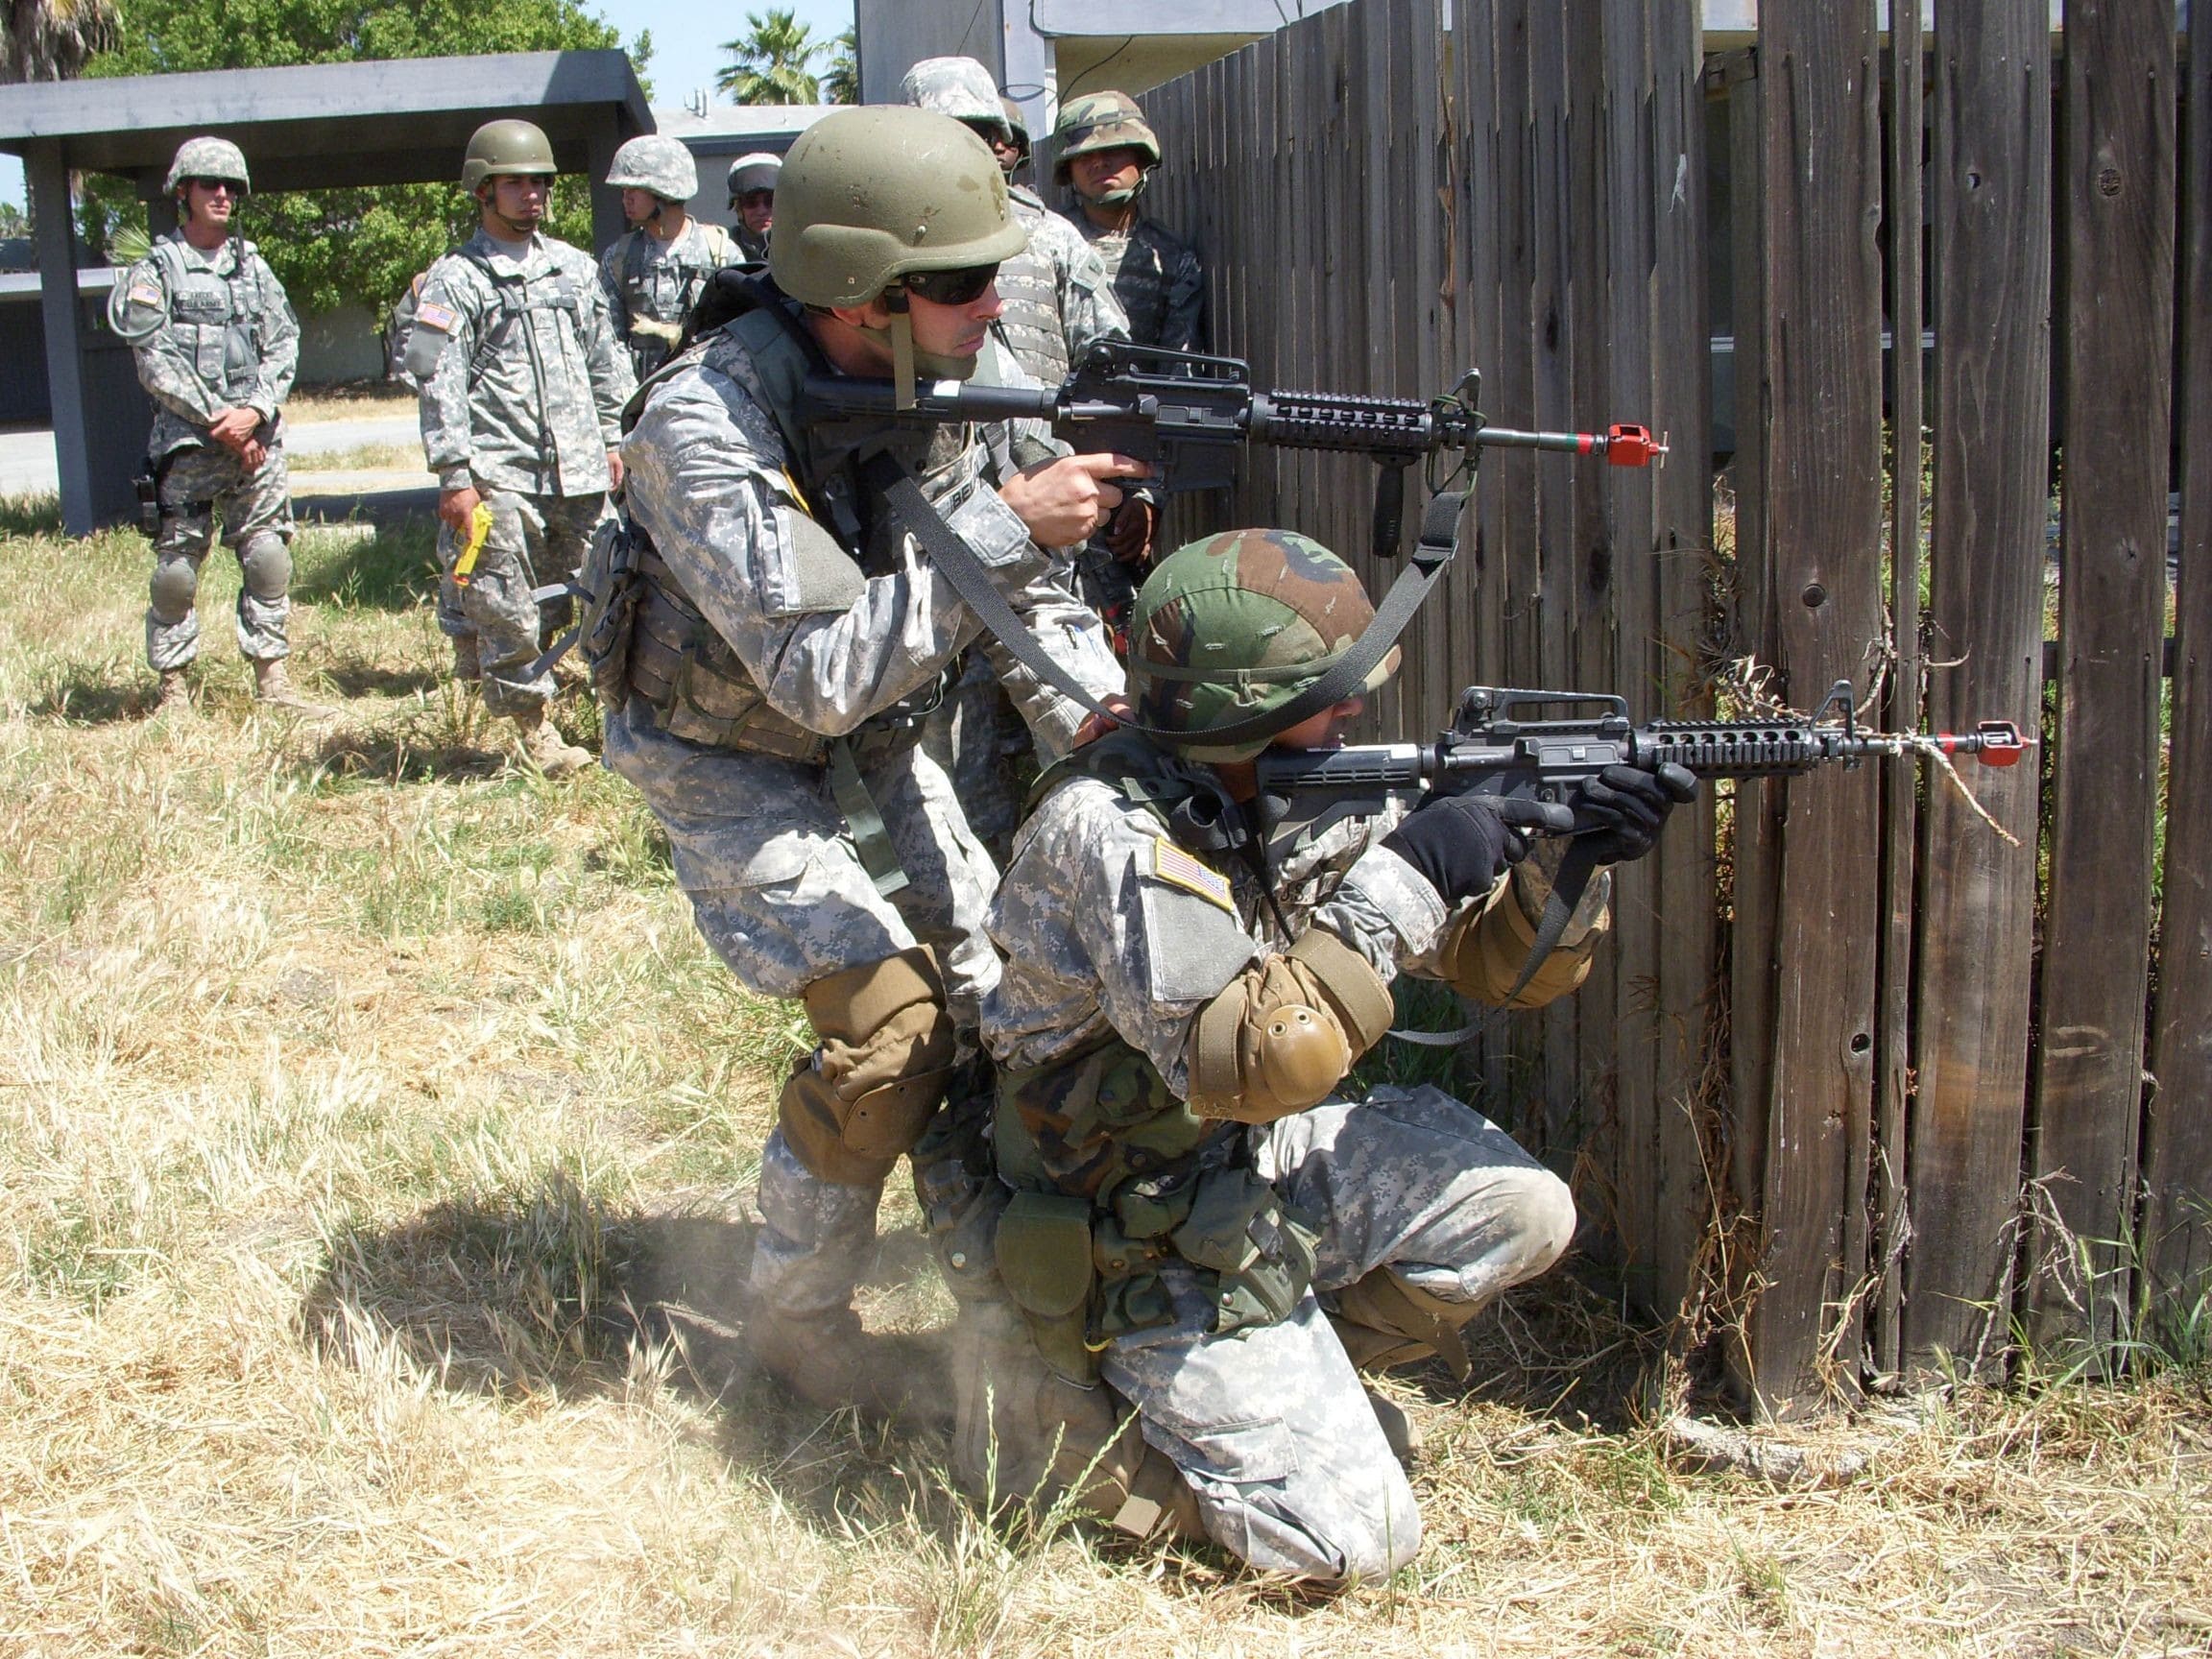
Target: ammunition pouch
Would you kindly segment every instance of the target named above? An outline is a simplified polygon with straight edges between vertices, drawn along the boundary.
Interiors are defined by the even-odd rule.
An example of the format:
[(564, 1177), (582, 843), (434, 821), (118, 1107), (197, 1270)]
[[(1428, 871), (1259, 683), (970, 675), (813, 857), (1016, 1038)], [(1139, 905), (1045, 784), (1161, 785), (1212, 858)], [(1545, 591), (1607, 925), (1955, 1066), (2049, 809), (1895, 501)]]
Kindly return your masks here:
[(582, 593), (577, 637), (595, 696), (605, 716), (624, 708), (630, 692), (630, 661), (638, 593), (637, 567), (637, 532), (617, 513), (603, 519), (594, 532), (576, 583)]
[(151, 541), (157, 540), (160, 530), (159, 477), (152, 471), (133, 477), (132, 486), (137, 504), (137, 521), (140, 532)]
[(1092, 1205), (1085, 1199), (1062, 1194), (1018, 1191), (999, 1217), (994, 1246), (1000, 1279), (1023, 1318), (1040, 1358), (1062, 1380), (1086, 1388), (1098, 1380), (1098, 1359), (1087, 1337), (1093, 1274)]
[(932, 951), (918, 946), (888, 958), (826, 976), (807, 987), (801, 998), (822, 1045), (788, 1078), (780, 1103), (779, 1125), (799, 1161), (822, 1180), (844, 1185), (874, 1186), (918, 1142), (950, 1081), (955, 1050), (954, 1029)]

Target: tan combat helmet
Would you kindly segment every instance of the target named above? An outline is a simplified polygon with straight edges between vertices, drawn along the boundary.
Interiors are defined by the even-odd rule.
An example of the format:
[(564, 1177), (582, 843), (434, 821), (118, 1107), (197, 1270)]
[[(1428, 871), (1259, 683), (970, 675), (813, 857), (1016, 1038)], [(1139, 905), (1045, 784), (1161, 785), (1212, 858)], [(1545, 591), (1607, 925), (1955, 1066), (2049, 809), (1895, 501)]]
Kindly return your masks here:
[(186, 180), (196, 178), (221, 180), (236, 184), (242, 192), (252, 190), (246, 160), (240, 149), (230, 141), (209, 134), (186, 139), (176, 153), (163, 186), (165, 195), (174, 195)]
[(611, 187), (641, 189), (664, 202), (686, 204), (698, 190), (697, 167), (689, 149), (679, 140), (664, 135), (645, 134), (628, 140), (616, 150), (605, 183)]
[(1025, 248), (1028, 236), (1012, 215), (1005, 179), (990, 151), (974, 132), (950, 117), (903, 106), (872, 106), (838, 109), (805, 131), (787, 153), (777, 186), (777, 226), (770, 249), (770, 272), (781, 290), (805, 304), (822, 309), (864, 307), (881, 296), (892, 310), (891, 344), (902, 398), (910, 397), (916, 362), (937, 378), (966, 378), (974, 360), (916, 355), (902, 278), (993, 267)]
[(461, 179), (463, 188), (472, 194), (487, 180), (499, 175), (554, 177), (559, 172), (549, 140), (541, 129), (527, 120), (505, 118), (489, 122), (478, 128), (468, 144)]
[(1143, 157), (1141, 180), (1134, 190), (1113, 192), (1100, 200), (1104, 205), (1119, 205), (1141, 195), (1151, 169), (1161, 163), (1163, 154), (1157, 137), (1134, 99), (1118, 90), (1082, 95), (1063, 106), (1053, 132), (1062, 144), (1054, 168), (1055, 181), (1064, 186), (1070, 183), (1069, 163), (1077, 156), (1118, 147), (1136, 148)]

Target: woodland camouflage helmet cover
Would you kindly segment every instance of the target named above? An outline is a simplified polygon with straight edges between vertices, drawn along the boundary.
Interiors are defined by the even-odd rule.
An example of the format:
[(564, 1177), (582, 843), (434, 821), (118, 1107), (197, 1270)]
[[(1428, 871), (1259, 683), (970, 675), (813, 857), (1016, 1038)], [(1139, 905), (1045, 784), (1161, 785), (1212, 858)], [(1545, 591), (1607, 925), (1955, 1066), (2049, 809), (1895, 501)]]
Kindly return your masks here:
[(552, 177), (559, 172), (550, 144), (541, 128), (522, 119), (507, 118), (490, 121), (477, 129), (467, 147), (461, 180), (463, 188), (472, 193), (488, 180), (500, 175)]
[(1019, 153), (1017, 170), (1030, 159), (1033, 148), (1024, 114), (1020, 105), (1010, 98), (1001, 98), (1000, 103), (1012, 141)]
[(1158, 139), (1133, 98), (1119, 91), (1107, 91), (1077, 97), (1062, 107), (1053, 132), (1062, 144), (1055, 164), (1055, 180), (1064, 186), (1069, 180), (1069, 162), (1077, 156), (1118, 147), (1133, 147), (1145, 157), (1143, 165), (1147, 170), (1163, 160)]
[(997, 264), (1023, 250), (1028, 237), (1011, 213), (1006, 180), (989, 149), (973, 131), (947, 116), (904, 106), (870, 106), (838, 109), (807, 128), (788, 151), (777, 186), (777, 225), (770, 250), (770, 271), (781, 291), (805, 304), (826, 308), (865, 306), (904, 275)]
[[(1187, 735), (1188, 740), (1161, 739), (1187, 758), (1208, 762), (1247, 761), (1267, 746), (1265, 736), (1224, 748), (1202, 742), (1207, 731), (1286, 707), (1359, 638), (1375, 613), (1358, 575), (1332, 551), (1307, 537), (1278, 529), (1248, 529), (1218, 534), (1184, 545), (1159, 564), (1136, 596), (1130, 630), (1129, 686), (1139, 722)], [(1362, 688), (1373, 691), (1395, 672), (1400, 657), (1395, 647), (1366, 677)]]
[(174, 195), (185, 180), (195, 178), (214, 179), (233, 182), (246, 191), (252, 188), (246, 161), (240, 149), (229, 141), (219, 137), (204, 135), (186, 139), (177, 151), (163, 186), (164, 195)]
[(611, 187), (641, 189), (666, 202), (686, 203), (699, 189), (696, 164), (688, 148), (677, 139), (660, 134), (645, 134), (628, 140), (616, 150), (605, 183)]

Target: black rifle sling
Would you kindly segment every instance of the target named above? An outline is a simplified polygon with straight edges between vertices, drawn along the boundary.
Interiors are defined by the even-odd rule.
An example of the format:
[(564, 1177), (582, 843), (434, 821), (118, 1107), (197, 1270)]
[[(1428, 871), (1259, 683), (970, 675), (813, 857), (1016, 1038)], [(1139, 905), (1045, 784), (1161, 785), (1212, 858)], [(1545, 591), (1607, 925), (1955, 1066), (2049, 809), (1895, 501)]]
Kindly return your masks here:
[[(1107, 709), (1039, 644), (971, 549), (928, 501), (918, 485), (892, 455), (880, 451), (862, 465), (863, 478), (882, 494), (970, 610), (1029, 672), (1080, 705), (1118, 725), (1167, 742), (1189, 742), (1196, 734), (1148, 726)], [(1319, 678), (1282, 708), (1207, 730), (1202, 735), (1210, 746), (1264, 740), (1361, 690), (1372, 668), (1382, 661), (1456, 551), (1456, 527), (1466, 492), (1444, 492), (1433, 496), (1425, 511), (1420, 541), (1408, 567), (1397, 578), (1366, 630)]]
[(1580, 839), (1572, 841), (1554, 876), (1534, 941), (1517, 980), (1495, 1008), (1463, 1025), (1443, 1032), (1395, 1027), (1386, 1032), (1390, 1038), (1421, 1046), (1455, 1047), (1483, 1034), (1502, 1009), (1509, 1007), (1558, 946), (1599, 864)]

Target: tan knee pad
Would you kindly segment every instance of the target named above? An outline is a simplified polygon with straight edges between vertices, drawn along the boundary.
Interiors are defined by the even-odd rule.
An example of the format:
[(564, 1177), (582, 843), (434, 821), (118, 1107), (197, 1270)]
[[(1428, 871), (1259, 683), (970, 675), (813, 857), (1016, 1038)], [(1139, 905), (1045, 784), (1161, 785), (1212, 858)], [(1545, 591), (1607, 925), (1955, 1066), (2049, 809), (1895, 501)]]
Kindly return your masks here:
[(1356, 1369), (1372, 1373), (1435, 1357), (1443, 1359), (1457, 1381), (1465, 1383), (1472, 1371), (1461, 1330), (1480, 1310), (1478, 1305), (1449, 1302), (1407, 1282), (1392, 1268), (1377, 1268), (1335, 1294), (1331, 1322)]
[(826, 976), (807, 987), (801, 998), (821, 1043), (815, 1054), (799, 1066), (785, 1085), (780, 1108), (780, 1126), (802, 1164), (824, 1180), (854, 1186), (879, 1183), (923, 1133), (950, 1080), (956, 1048), (953, 1022), (946, 1008), (944, 980), (927, 947), (916, 947), (886, 959)]

